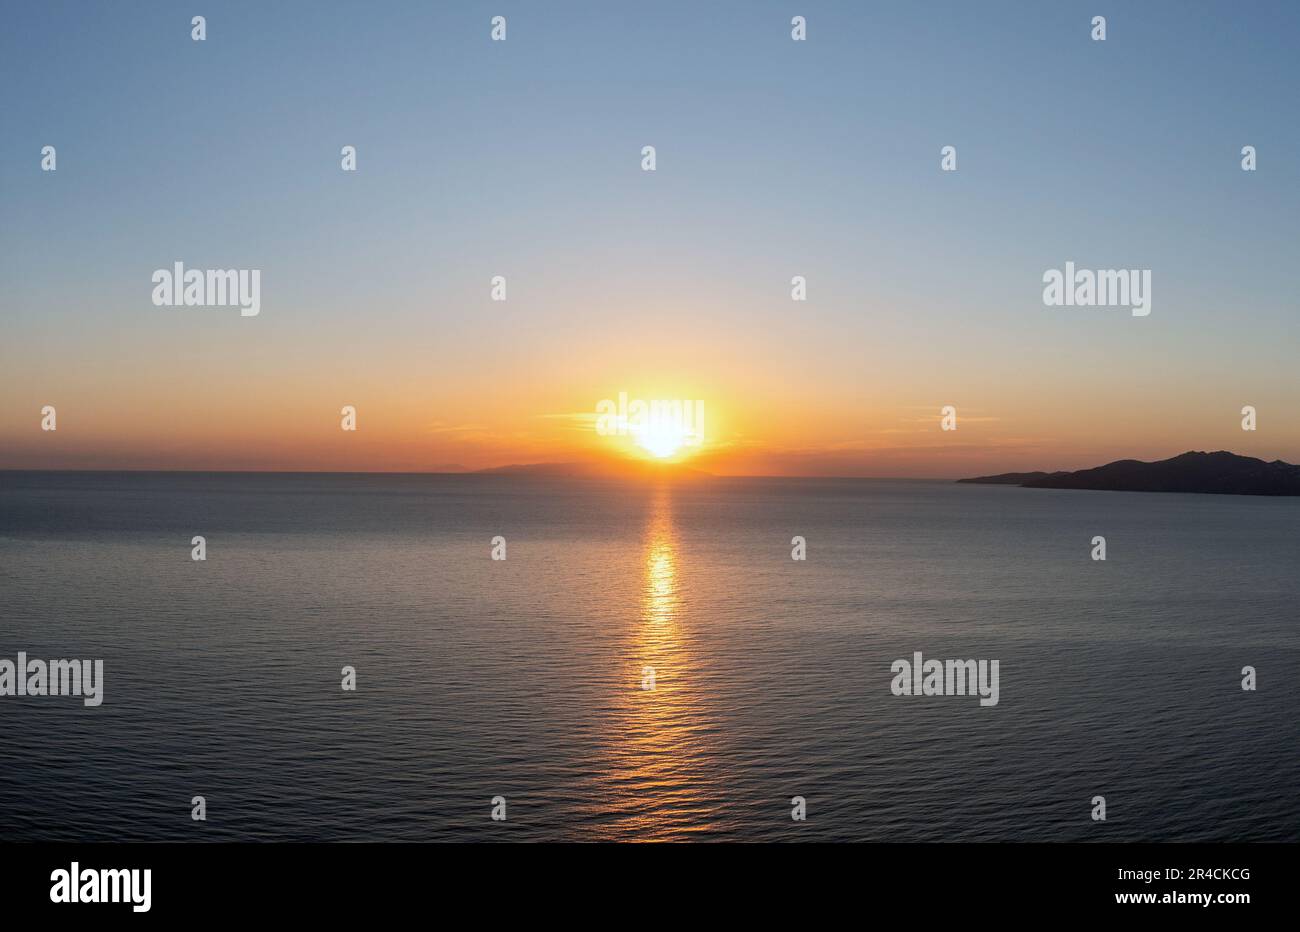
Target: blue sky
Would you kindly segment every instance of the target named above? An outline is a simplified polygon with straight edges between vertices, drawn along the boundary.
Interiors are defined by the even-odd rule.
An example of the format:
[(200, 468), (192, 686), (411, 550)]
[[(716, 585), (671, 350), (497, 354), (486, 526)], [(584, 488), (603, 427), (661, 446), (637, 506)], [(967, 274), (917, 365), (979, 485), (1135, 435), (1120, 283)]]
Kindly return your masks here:
[[(969, 407), (1010, 419), (1017, 398), (1077, 406), (1099, 397), (1110, 419), (1137, 415), (1147, 428), (1178, 407), (1261, 399), (1275, 411), (1270, 450), (1300, 457), (1300, 424), (1280, 407), (1295, 397), (1296, 281), (1300, 3), (806, 3), (9, 3), (0, 51), (0, 265), (5, 341), (0, 436), (14, 442), (42, 396), (129, 400), (191, 374), (233, 398), (333, 371), (395, 392), (426, 379), (459, 405), (494, 390), (475, 381), (486, 361), (544, 384), (640, 341), (648, 348), (628, 368), (743, 398), (768, 391), (841, 412), (969, 397)], [(194, 266), (263, 268), (265, 310), (256, 341), (227, 314), (164, 318), (148, 302), (149, 273), (179, 258)], [(1045, 310), (1041, 273), (1068, 260), (1093, 268), (1153, 268), (1154, 313), (1139, 325), (1119, 312)], [(505, 307), (484, 309), (485, 281), (508, 271), (513, 295)], [(811, 301), (791, 310), (789, 275), (808, 275)], [(339, 148), (357, 145), (360, 171), (340, 173)], [(958, 172), (938, 172), (940, 146), (957, 146)], [(58, 172), (39, 172), (40, 146), (57, 146)], [(1239, 171), (1243, 144), (1258, 147), (1259, 172)], [(508, 41), (489, 42), (489, 18), (508, 17)], [(641, 146), (657, 146), (658, 172), (639, 172)], [(808, 42), (790, 42), (792, 15), (808, 17)], [(207, 16), (208, 40), (190, 41), (191, 15)], [(1107, 41), (1090, 41), (1090, 19), (1107, 15)], [(812, 425), (808, 447), (835, 442), (823, 423)], [(1045, 414), (1012, 433), (1041, 436)], [(599, 368), (600, 397), (620, 388)]]

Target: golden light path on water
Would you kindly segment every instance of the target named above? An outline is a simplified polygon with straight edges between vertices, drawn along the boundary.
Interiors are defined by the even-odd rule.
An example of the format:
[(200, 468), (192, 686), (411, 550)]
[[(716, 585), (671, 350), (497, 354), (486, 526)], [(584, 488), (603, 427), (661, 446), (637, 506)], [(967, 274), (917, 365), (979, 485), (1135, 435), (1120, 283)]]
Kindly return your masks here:
[(679, 548), (674, 525), (671, 489), (657, 489), (650, 508), (643, 542), (640, 611), (629, 632), (628, 667), (612, 745), (611, 780), (615, 792), (610, 837), (644, 840), (672, 838), (709, 830), (713, 825), (713, 805), (705, 800), (707, 786), (715, 777), (709, 765), (710, 722), (704, 703), (699, 663), (686, 617)]

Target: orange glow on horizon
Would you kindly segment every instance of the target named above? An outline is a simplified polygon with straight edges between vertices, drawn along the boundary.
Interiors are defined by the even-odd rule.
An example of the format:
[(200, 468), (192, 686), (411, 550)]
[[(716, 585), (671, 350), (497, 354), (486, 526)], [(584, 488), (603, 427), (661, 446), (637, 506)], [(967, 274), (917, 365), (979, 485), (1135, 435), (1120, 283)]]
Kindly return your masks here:
[[(380, 378), (312, 373), (274, 387), (207, 369), (199, 377), (175, 373), (177, 385), (197, 377), (203, 391), (159, 393), (154, 379), (127, 379), (104, 386), (72, 376), (50, 389), (21, 386), (0, 416), (0, 468), (10, 469), (385, 472), (463, 472), (531, 464), (581, 464), (615, 474), (638, 475), (650, 466), (676, 466), (714, 475), (829, 476), (948, 478), (1014, 471), (1088, 468), (1122, 458), (1160, 459), (1195, 449), (1225, 449), (1270, 460), (1300, 460), (1300, 433), (1242, 433), (1236, 417), (1219, 417), (1213, 424), (1172, 419), (1158, 406), (1139, 418), (1122, 394), (1081, 400), (1066, 385), (1033, 400), (947, 388), (917, 398), (909, 388), (886, 384), (876, 392), (837, 393), (797, 381), (765, 392), (756, 381), (720, 377), (627, 378), (606, 374), (550, 379), (537, 374), (496, 383), (457, 378), (430, 384), (398, 374)], [(597, 429), (597, 401), (620, 382), (642, 398), (702, 398), (706, 413), (699, 443), (689, 442), (682, 428), (603, 437)], [(940, 431), (940, 406), (971, 397), (958, 405), (959, 430)], [(45, 403), (58, 406), (58, 432), (41, 432), (39, 412)], [(356, 432), (340, 430), (340, 407), (353, 404), (358, 411)], [(1210, 400), (1187, 402), (1213, 412)]]

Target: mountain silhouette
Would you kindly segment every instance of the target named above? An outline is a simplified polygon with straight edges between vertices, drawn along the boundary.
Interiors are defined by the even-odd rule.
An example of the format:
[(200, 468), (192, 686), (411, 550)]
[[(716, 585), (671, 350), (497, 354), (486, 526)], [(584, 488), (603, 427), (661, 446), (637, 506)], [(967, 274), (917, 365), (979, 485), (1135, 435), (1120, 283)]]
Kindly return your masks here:
[(1270, 462), (1225, 451), (1209, 452), (1190, 451), (1168, 459), (1152, 462), (1121, 460), (1098, 467), (1076, 471), (1013, 473), (957, 480), (962, 483), (1009, 484), (1032, 488), (1289, 496), (1300, 495), (1300, 466), (1277, 460)]
[(601, 461), (515, 464), (477, 470), (477, 474), (490, 475), (525, 476), (543, 478), (588, 478), (605, 479), (660, 478), (683, 479), (712, 478), (711, 474), (677, 463), (620, 459)]

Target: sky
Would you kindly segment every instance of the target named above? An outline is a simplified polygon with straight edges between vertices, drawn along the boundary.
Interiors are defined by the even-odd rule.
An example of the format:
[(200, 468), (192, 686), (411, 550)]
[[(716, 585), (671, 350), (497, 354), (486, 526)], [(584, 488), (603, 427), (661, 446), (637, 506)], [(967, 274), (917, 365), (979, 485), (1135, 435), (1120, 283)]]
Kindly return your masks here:
[[(703, 401), (704, 442), (674, 457), (719, 474), (952, 477), (1015, 470), (1073, 468), (1216, 449), (1299, 463), (1296, 249), (1300, 224), (1298, 3), (560, 2), (200, 3), (13, 3), (5, 5), (0, 66), (0, 468), (437, 471), (606, 458), (629, 450), (593, 429), (597, 402), (618, 397)], [(1043, 305), (1043, 274), (1068, 262), (1087, 269), (1151, 269), (1152, 311)], [(260, 269), (262, 310), (154, 305), (152, 274), (179, 261), (198, 269)], [(357, 431), (340, 430), (342, 406), (355, 405)], [(791, 41), (792, 16), (807, 18), (807, 41)], [(956, 148), (957, 171), (941, 171), (940, 148)], [(191, 16), (206, 16), (207, 39), (191, 40)], [(790, 300), (794, 275), (807, 278), (807, 301)], [(494, 15), (507, 17), (506, 42), (489, 37)], [(1257, 431), (1241, 430), (1243, 405), (1257, 408)], [(1240, 169), (1244, 145), (1256, 147), (1257, 171)], [(357, 171), (339, 167), (345, 145), (356, 146)], [(45, 145), (56, 147), (57, 171), (40, 170)], [(41, 430), (44, 406), (56, 407), (57, 431)], [(1090, 38), (1097, 14), (1107, 16), (1105, 42)], [(957, 430), (941, 429), (944, 405), (956, 408)], [(641, 170), (645, 145), (656, 147), (656, 171)], [(491, 300), (496, 275), (507, 279), (506, 301)]]

